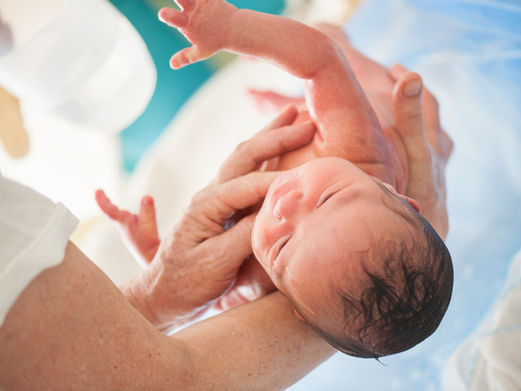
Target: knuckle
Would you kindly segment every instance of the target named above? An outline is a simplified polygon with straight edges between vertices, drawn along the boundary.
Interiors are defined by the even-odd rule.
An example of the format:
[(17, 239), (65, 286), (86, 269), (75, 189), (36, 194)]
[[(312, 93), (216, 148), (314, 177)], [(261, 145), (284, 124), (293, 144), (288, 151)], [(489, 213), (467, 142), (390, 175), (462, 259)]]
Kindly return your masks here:
[(208, 192), (209, 192), (209, 188), (204, 188), (204, 189), (197, 191), (190, 199), (190, 204), (189, 208), (191, 208), (199, 204), (205, 200)]
[(406, 119), (410, 121), (417, 121), (419, 122), (415, 128), (419, 128), (423, 125), (421, 121), (422, 121), (423, 114), (421, 106), (418, 101), (414, 101), (404, 107), (403, 114), (405, 118)]
[(243, 154), (248, 152), (249, 147), (250, 143), (249, 140), (248, 140), (240, 143), (236, 146), (234, 151), (236, 155), (237, 154)]
[(429, 146), (425, 143), (421, 143), (415, 147), (411, 152), (411, 156), (412, 160), (421, 162), (426, 165), (428, 165), (432, 164), (433, 159), (432, 152)]
[(291, 141), (284, 137), (279, 137), (281, 136), (285, 136), (282, 134), (280, 134), (278, 138), (275, 141), (275, 146), (277, 154), (283, 153), (287, 148), (288, 150), (288, 144)]

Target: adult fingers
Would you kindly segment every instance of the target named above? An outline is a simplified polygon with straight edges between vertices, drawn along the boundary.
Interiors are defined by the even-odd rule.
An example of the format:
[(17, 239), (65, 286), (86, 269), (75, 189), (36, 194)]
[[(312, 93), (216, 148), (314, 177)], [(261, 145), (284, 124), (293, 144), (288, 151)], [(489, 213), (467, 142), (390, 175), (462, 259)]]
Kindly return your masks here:
[[(287, 106), (274, 120), (258, 132), (249, 140), (238, 145), (235, 150), (223, 163), (215, 180), (216, 183), (222, 183), (230, 179), (241, 175), (256, 169), (257, 167), (255, 162), (256, 158), (252, 161), (251, 156), (248, 155), (249, 151), (247, 149), (256, 147), (255, 141), (253, 139), (261, 133), (268, 133), (271, 131), (284, 126), (292, 124), (298, 114), (297, 108), (293, 106)], [(259, 152), (262, 149), (257, 146), (256, 150)], [(251, 167), (253, 165), (256, 167), (247, 170), (247, 167)]]
[(259, 133), (247, 142), (241, 144), (229, 158), (226, 163), (226, 168), (220, 178), (221, 183), (227, 180), (256, 170), (262, 162), (280, 156), (285, 153), (299, 148), (309, 143), (312, 139), (316, 129), (312, 121), (307, 121), (305, 123), (294, 125)]
[(410, 71), (401, 64), (393, 64), (389, 70), (389, 75), (393, 81), (397, 82), (399, 78), (404, 74)]
[(431, 146), (438, 154), (443, 155), (444, 149), (443, 131), (440, 124), (439, 113), (439, 105), (437, 100), (431, 92), (425, 89), (423, 103), (424, 119), (426, 136)]
[[(434, 96), (428, 89), (423, 86), (422, 92), (423, 98), (422, 105), (424, 118), (424, 122), (425, 128), (436, 129), (440, 129), (439, 122), (439, 114), (438, 116), (439, 107), (437, 99)], [(389, 74), (394, 81), (397, 82), (408, 74), (413, 73), (403, 66), (399, 64), (395, 64), (389, 69)]]
[(255, 170), (265, 161), (274, 158), (278, 157), (285, 153), (299, 148), (311, 142), (316, 130), (313, 122), (309, 121), (304, 123), (276, 128), (271, 127), (263, 130), (255, 135), (249, 140), (238, 145), (234, 152), (226, 159), (221, 168), (215, 182), (218, 183), (223, 183), (233, 178), (246, 174)]
[(446, 162), (447, 162), (451, 155), (454, 147), (454, 144), (452, 139), (442, 128), (441, 133), (442, 131), (442, 136), (445, 147), (445, 152), (443, 156), (445, 161)]
[[(452, 142), (450, 139), (445, 143), (446, 138), (440, 124), (439, 113), (439, 105), (437, 100), (430, 90), (423, 86), (422, 91), (422, 103), (421, 108), (423, 116), (423, 127), (426, 138), (429, 144), (437, 154), (442, 156), (449, 155), (452, 150)], [(398, 83), (402, 79), (410, 76), (407, 75), (413, 74), (406, 68), (399, 64), (395, 64), (390, 68), (389, 73), (392, 79)], [(411, 87), (411, 91), (413, 91), (415, 87)]]
[(422, 82), (421, 78), (417, 73), (408, 72), (403, 72), (397, 77), (392, 96), (392, 109), (397, 131), (404, 145), (410, 159), (424, 159), (425, 155), (429, 153), (429, 149), (425, 135), (423, 123), (422, 94)]
[[(234, 178), (222, 184), (215, 187), (213, 191), (207, 193), (200, 199), (201, 205), (207, 203), (206, 214), (216, 221), (222, 222), (234, 212), (256, 204), (264, 199), (269, 187), (272, 183), (282, 172), (260, 172), (256, 171), (240, 177)], [(218, 203), (213, 208), (209, 206), (212, 202)]]
[(231, 228), (223, 232), (216, 236), (210, 238), (201, 244), (203, 250), (205, 248), (215, 254), (219, 253), (215, 249), (221, 248), (226, 250), (222, 252), (224, 258), (213, 256), (213, 261), (221, 265), (225, 263), (227, 268), (234, 269), (238, 269), (247, 257), (252, 253), (251, 238), (251, 234), (256, 214), (250, 214), (239, 221)]
[(252, 206), (263, 200), (272, 182), (279, 176), (281, 172), (254, 172), (247, 175), (231, 179), (231, 180), (219, 185), (214, 185), (204, 189), (194, 196), (185, 214), (181, 224), (181, 230), (191, 233), (191, 236), (195, 244), (199, 243), (209, 238), (221, 234), (224, 230), (222, 223), (234, 213), (239, 210)]
[(285, 107), (282, 111), (277, 117), (261, 130), (262, 131), (276, 129), (281, 127), (292, 124), (296, 118), (298, 114), (298, 109), (294, 105), (290, 105)]

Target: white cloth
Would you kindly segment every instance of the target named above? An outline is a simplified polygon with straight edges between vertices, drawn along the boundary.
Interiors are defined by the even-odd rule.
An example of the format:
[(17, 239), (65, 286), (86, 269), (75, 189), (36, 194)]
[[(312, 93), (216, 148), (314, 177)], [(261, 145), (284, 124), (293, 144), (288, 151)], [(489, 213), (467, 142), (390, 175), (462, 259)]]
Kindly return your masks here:
[(0, 176), (0, 327), (3, 322), (8, 311), (19, 295), (32, 279), (45, 269), (57, 265), (63, 260), (65, 248), (70, 235), (78, 224), (78, 219), (60, 203), (56, 204), (32, 189)]
[(450, 358), (443, 372), (443, 391), (521, 391), (521, 250), (514, 259), (512, 263), (507, 281), (495, 304), (489, 313), (470, 338), (463, 342)]

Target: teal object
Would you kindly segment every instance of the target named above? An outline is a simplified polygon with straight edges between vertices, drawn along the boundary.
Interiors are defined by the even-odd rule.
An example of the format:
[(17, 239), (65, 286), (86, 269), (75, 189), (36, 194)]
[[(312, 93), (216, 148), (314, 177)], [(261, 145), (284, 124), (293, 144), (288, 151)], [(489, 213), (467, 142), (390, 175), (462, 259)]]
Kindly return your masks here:
[(261, 12), (275, 14), (280, 14), (283, 10), (285, 6), (284, 0), (230, 0), (227, 2), (234, 4), (238, 8), (243, 8), (252, 9)]
[[(132, 23), (143, 39), (151, 55), (157, 71), (157, 82), (155, 90), (151, 99), (143, 114), (119, 134), (122, 158), (122, 166), (125, 172), (131, 173), (143, 154), (166, 128), (182, 105), (198, 87), (214, 73), (215, 67), (207, 60), (176, 71), (169, 68), (169, 60), (171, 55), (188, 45), (184, 37), (175, 30), (158, 21), (157, 16), (157, 7), (144, 0), (109, 0)], [(236, 0), (230, 2), (239, 8), (247, 8), (268, 13), (279, 14), (284, 8), (284, 0)]]

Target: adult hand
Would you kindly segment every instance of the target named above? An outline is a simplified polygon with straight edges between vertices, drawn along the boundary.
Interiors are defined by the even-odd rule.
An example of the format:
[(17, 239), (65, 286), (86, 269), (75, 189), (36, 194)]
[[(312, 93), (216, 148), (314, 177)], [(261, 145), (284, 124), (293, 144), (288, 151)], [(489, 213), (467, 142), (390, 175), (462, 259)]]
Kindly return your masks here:
[(290, 125), (298, 113), (295, 107), (289, 107), (274, 122), (245, 142), (240, 144), (224, 163), (215, 181), (210, 185), (195, 195), (181, 220), (161, 243), (158, 253), (148, 268), (139, 276), (121, 288), (131, 303), (159, 329), (168, 330), (194, 319), (212, 306), (215, 301), (234, 284), (243, 261), (252, 253), (250, 238), (254, 215), (248, 215), (239, 220), (232, 228), (226, 230), (224, 226), (231, 216), (262, 201), (270, 185), (279, 173), (256, 171), (263, 162), (307, 144), (312, 140), (315, 130), (314, 125), (310, 122), (298, 125)]
[[(223, 166), (216, 179), (216, 183), (222, 183), (244, 171), (259, 168), (262, 163), (262, 169), (268, 170), (277, 166), (276, 159), (289, 147), (285, 143), (297, 141), (290, 138), (281, 141), (279, 145), (272, 144), (273, 151), (258, 149), (263, 145), (268, 145), (266, 141), (274, 136), (269, 134), (277, 131), (278, 127), (291, 123), (295, 125), (311, 126), (314, 134), (314, 127), (309, 119), (309, 115), (302, 115), (297, 106), (292, 105), (287, 107), (275, 121), (253, 138), (239, 146)], [(214, 307), (219, 310), (226, 310), (254, 300), (276, 290), (275, 285), (252, 253), (242, 264), (235, 281), (228, 291), (215, 302)], [(236, 221), (239, 216), (231, 216), (230, 222)], [(254, 207), (250, 212), (257, 212), (258, 207)], [(269, 156), (278, 156), (268, 161)], [(243, 162), (244, 166), (236, 163)]]
[(395, 81), (395, 85), (392, 98), (393, 114), (397, 129), (407, 153), (408, 167), (408, 181), (405, 193), (418, 201), (422, 209), (422, 214), (444, 240), (447, 235), (449, 227), (446, 200), (445, 166), (453, 150), (453, 142), (440, 125), (438, 104), (435, 98), (422, 84), (422, 80), (420, 76), (399, 65), (395, 65), (390, 70), (390, 75)]

